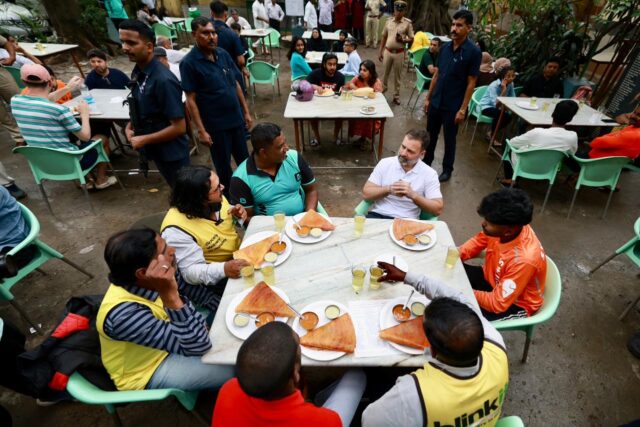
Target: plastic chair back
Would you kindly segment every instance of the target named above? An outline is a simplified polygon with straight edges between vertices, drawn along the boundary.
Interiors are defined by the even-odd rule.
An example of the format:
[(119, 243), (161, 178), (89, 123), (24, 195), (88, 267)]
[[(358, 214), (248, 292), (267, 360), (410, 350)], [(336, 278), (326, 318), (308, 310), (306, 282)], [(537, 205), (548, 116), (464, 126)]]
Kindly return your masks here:
[(522, 177), (535, 180), (546, 180), (553, 184), (555, 180), (560, 164), (566, 156), (564, 152), (556, 150), (548, 150), (544, 149), (524, 151), (520, 152), (516, 150), (507, 142), (510, 150), (517, 154), (518, 160), (514, 168), (513, 178)]
[(352, 81), (354, 77), (357, 77), (354, 75), (344, 74), (344, 83), (346, 84)]
[(480, 86), (475, 89), (472, 95), (469, 105), (469, 115), (475, 116), (478, 121), (487, 123), (491, 123), (492, 119), (482, 115), (478, 108), (480, 101), (485, 94), (489, 86)]
[(523, 422), (520, 417), (516, 416), (509, 416), (501, 419), (496, 423), (496, 427), (525, 427)]
[(248, 57), (246, 63), (247, 66), (251, 63), (253, 62), (255, 56), (255, 52), (250, 48), (248, 50)]
[(427, 52), (428, 48), (427, 47), (418, 49), (411, 54), (411, 60), (415, 67), (417, 68), (420, 64), (425, 53)]
[(151, 26), (156, 36), (162, 36), (167, 37), (171, 39), (173, 39), (177, 38), (177, 35), (173, 29), (164, 24), (160, 23), (155, 23)]
[(268, 37), (268, 41), (266, 41), (266, 44), (271, 46), (272, 47), (279, 48), (280, 46), (280, 42), (281, 34), (276, 30), (272, 28), (271, 27)]
[(7, 67), (2, 67), (6, 70), (11, 74), (20, 90), (26, 87), (25, 83), (21, 80), (20, 75), (20, 68), (19, 68), (12, 66), (5, 66)]
[(431, 81), (432, 79), (423, 75), (417, 67), (416, 68), (416, 81), (415, 88), (421, 93), (427, 90), (428, 90), (428, 85)]
[(582, 159), (575, 156), (571, 156), (580, 164), (581, 169), (576, 186), (576, 190), (583, 186), (596, 187), (607, 186), (613, 189), (617, 184), (622, 168), (626, 165), (631, 162), (631, 159), (621, 156), (607, 157), (595, 159)]
[[(354, 213), (360, 215), (364, 215), (366, 216), (370, 209), (370, 208), (373, 203), (371, 201), (363, 200), (354, 208)], [(439, 217), (425, 211), (421, 211), (419, 218), (421, 220), (430, 220), (437, 221)]]
[(264, 84), (273, 84), (277, 78), (278, 74), (278, 67), (266, 62), (262, 61), (253, 61), (246, 67), (249, 69), (250, 75), (251, 84), (255, 83)]

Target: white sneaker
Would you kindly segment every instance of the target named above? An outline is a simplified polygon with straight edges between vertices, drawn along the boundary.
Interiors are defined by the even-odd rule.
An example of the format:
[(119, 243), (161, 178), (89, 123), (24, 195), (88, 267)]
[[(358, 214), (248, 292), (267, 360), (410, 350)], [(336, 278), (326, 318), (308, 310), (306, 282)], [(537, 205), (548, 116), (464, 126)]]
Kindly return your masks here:
[(117, 183), (117, 179), (113, 176), (109, 176), (106, 181), (101, 184), (96, 183), (95, 185), (95, 189), (100, 190), (106, 189), (107, 188)]
[(314, 138), (309, 141), (309, 145), (312, 147), (316, 147), (320, 145), (319, 141), (316, 139)]

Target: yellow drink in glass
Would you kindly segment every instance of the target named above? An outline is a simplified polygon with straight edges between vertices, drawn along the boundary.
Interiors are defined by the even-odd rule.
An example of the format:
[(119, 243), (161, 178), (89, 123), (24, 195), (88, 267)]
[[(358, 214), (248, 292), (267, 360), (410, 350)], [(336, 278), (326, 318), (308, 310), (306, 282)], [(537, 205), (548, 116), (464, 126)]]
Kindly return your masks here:
[(455, 265), (460, 256), (459, 252), (456, 246), (451, 246), (448, 248), (447, 255), (445, 261), (445, 266), (450, 269), (452, 269)]
[(537, 104), (537, 97), (531, 97), (530, 100), (530, 105), (531, 107), (535, 107)]
[(377, 281), (384, 273), (385, 272), (381, 268), (376, 265), (372, 265), (369, 270), (370, 275), (370, 279), (369, 284), (370, 289), (375, 290), (379, 289), (381, 287), (381, 283)]
[(275, 285), (275, 268), (273, 264), (271, 263), (264, 263), (261, 269), (261, 274), (262, 272), (263, 279), (268, 285), (273, 286)]
[(281, 232), (285, 227), (285, 223), (286, 217), (284, 212), (277, 212), (272, 216), (274, 217), (275, 227), (276, 231)]
[(352, 284), (353, 290), (357, 293), (363, 290), (364, 286), (364, 282), (366, 274), (366, 269), (362, 266), (356, 266), (352, 268)]
[(363, 233), (364, 229), (364, 225), (366, 218), (364, 215), (359, 215), (359, 214), (354, 216), (354, 233), (356, 237), (360, 237)]
[(253, 286), (254, 284), (254, 267), (250, 265), (249, 265), (242, 268), (241, 267), (240, 274), (243, 279), (244, 279), (244, 283), (249, 286)]

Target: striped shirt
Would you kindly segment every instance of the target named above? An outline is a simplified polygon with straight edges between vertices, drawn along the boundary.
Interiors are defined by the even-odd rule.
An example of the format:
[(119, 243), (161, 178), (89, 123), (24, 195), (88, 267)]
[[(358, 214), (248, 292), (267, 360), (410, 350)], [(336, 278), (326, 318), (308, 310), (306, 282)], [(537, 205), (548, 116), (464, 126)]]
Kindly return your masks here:
[(27, 144), (29, 145), (72, 150), (78, 150), (77, 146), (69, 141), (69, 133), (79, 132), (82, 128), (71, 111), (67, 106), (57, 104), (43, 98), (26, 95), (16, 95), (11, 100), (11, 108), (20, 130)]
[[(166, 321), (156, 318), (148, 307), (132, 302), (127, 302), (117, 305), (108, 313), (104, 323), (104, 331), (111, 339), (129, 342), (166, 351), (171, 354), (178, 354), (186, 356), (198, 356), (203, 354), (211, 348), (205, 317), (197, 312), (189, 298), (195, 303), (215, 313), (220, 301), (220, 296), (213, 287), (190, 285), (183, 281), (178, 273), (178, 290), (184, 302), (184, 306), (176, 310), (165, 308), (170, 321)], [(127, 284), (124, 288), (129, 292), (154, 302), (159, 297), (157, 292)]]

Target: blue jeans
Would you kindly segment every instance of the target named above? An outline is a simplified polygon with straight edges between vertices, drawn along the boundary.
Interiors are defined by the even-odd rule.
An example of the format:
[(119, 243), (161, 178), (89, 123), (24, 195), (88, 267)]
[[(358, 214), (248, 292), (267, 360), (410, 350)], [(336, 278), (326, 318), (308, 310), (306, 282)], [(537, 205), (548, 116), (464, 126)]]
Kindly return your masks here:
[(219, 388), (228, 380), (234, 376), (235, 370), (234, 366), (204, 364), (199, 356), (184, 356), (176, 354), (170, 354), (156, 370), (146, 387), (148, 389), (177, 388), (181, 390), (190, 391)]

